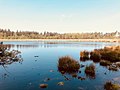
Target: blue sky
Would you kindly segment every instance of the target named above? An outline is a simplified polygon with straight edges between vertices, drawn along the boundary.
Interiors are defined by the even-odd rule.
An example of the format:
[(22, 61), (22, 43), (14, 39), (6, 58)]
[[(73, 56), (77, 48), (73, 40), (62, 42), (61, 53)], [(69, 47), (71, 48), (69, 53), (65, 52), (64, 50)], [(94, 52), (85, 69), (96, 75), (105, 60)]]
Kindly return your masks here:
[(0, 28), (8, 29), (9, 28), (12, 30), (16, 31), (17, 30), (21, 30), (28, 31), (26, 30), (32, 31), (36, 31), (40, 32), (47, 31), (64, 33), (65, 32), (113, 32), (117, 30), (120, 31), (120, 0), (0, 0)]

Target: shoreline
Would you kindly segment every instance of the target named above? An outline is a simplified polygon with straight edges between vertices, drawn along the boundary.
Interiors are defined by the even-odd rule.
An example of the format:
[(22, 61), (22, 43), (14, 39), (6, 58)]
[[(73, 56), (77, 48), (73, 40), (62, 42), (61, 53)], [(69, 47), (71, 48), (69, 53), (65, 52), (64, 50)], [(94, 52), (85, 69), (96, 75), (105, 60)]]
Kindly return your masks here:
[(0, 39), (0, 42), (11, 41), (70, 41), (83, 42), (120, 42), (120, 39)]

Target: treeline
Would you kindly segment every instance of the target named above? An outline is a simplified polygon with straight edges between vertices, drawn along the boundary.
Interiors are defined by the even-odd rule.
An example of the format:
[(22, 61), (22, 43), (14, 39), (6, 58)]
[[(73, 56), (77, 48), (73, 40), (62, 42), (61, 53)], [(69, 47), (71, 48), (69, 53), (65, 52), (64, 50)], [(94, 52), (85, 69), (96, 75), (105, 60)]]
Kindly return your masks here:
[(9, 29), (0, 29), (0, 39), (112, 39), (116, 38), (117, 35), (117, 38), (120, 38), (120, 32), (116, 32), (118, 31), (110, 33), (105, 33), (105, 34), (101, 32), (87, 33), (66, 33), (62, 34), (54, 32), (48, 32), (40, 33), (32, 31), (15, 31), (17, 32), (12, 31)]

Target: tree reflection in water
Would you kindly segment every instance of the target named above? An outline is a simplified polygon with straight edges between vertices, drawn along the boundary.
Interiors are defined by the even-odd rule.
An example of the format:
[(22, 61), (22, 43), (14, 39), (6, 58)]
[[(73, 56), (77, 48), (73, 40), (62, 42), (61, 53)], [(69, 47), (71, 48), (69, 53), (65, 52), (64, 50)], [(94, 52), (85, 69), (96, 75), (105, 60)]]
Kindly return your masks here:
[(9, 49), (15, 45), (7, 45), (1, 44), (0, 47), (0, 66), (2, 66), (7, 73), (5, 73), (1, 76), (4, 78), (8, 77), (10, 75), (6, 74), (9, 73), (6, 69), (7, 65), (9, 65), (15, 62), (23, 63), (22, 62), (23, 60), (20, 54), (21, 54), (21, 52), (17, 50), (11, 50)]

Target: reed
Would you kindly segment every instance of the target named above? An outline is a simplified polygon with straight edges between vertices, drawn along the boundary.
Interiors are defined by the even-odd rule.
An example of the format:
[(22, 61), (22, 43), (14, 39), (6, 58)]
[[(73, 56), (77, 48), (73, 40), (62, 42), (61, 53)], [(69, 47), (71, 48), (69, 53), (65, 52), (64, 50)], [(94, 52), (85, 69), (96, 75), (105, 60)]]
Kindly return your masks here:
[(90, 65), (85, 67), (85, 71), (86, 75), (92, 78), (95, 78), (95, 68), (94, 64), (90, 64)]
[(75, 72), (79, 72), (78, 71), (80, 67), (80, 66), (79, 62), (72, 58), (73, 57), (67, 56), (62, 56), (64, 57), (60, 57), (58, 61), (58, 69), (60, 72), (64, 72), (63, 71), (67, 73)]
[(106, 90), (120, 90), (120, 85), (112, 83), (112, 82), (109, 81), (105, 83), (104, 88)]

